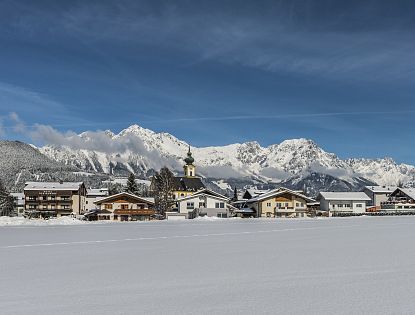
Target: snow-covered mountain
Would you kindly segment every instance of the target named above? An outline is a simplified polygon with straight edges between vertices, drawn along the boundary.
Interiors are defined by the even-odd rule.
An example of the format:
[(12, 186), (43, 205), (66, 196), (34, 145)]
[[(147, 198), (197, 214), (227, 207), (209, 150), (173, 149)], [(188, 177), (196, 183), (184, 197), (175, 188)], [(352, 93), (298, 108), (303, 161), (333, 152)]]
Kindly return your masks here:
[[(192, 146), (192, 152), (197, 164), (199, 174), (205, 178), (224, 179), (219, 186), (224, 187), (237, 179), (251, 182), (255, 184), (283, 183), (297, 187), (303, 183), (319, 182), (319, 187), (327, 185), (327, 181), (336, 182), (335, 187), (347, 187), (351, 189), (357, 189), (365, 184), (375, 183), (385, 185), (395, 185), (399, 183), (410, 185), (415, 184), (415, 167), (410, 165), (398, 164), (389, 158), (372, 160), (364, 159), (356, 159), (342, 160), (332, 153), (326, 152), (311, 140), (303, 139), (293, 139), (284, 141), (264, 148), (257, 142), (238, 143), (225, 146), (196, 148)], [(119, 175), (125, 175), (132, 172), (142, 176), (149, 176), (156, 170), (165, 165), (180, 173), (189, 144), (167, 133), (157, 133), (137, 125), (133, 125), (117, 134), (110, 131), (87, 132), (67, 138), (65, 143), (57, 145), (48, 145), (38, 150), (53, 160), (91, 172), (101, 172)]]

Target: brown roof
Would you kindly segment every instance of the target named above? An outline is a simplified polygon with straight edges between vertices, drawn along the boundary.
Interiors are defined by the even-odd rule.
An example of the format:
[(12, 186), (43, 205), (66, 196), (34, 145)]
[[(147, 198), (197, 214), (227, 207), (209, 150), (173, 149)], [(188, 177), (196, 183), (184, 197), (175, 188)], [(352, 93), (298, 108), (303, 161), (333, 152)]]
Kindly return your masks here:
[(154, 215), (155, 213), (155, 211), (150, 209), (116, 209), (115, 211), (114, 209), (114, 214), (119, 215)]

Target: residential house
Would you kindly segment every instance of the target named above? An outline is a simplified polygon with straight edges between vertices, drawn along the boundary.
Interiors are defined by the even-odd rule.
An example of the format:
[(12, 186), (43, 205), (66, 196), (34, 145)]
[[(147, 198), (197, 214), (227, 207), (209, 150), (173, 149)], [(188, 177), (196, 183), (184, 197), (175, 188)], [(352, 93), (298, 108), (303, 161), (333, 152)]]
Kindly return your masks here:
[[(230, 217), (232, 213), (235, 208), (230, 203), (230, 198), (208, 189), (205, 189), (188, 196), (182, 197), (176, 200), (177, 213), (184, 218), (191, 219), (200, 216), (216, 217), (225, 218)], [(179, 216), (169, 212), (167, 215), (167, 219), (170, 216), (176, 217)]]
[(245, 211), (252, 208), (254, 217), (306, 217), (308, 212), (307, 203), (312, 203), (316, 201), (300, 192), (284, 188), (278, 188), (269, 191), (254, 198), (247, 200), (241, 211)]
[(84, 214), (85, 210), (86, 189), (83, 182), (27, 182), (24, 187), (25, 205), (25, 212), (31, 215), (39, 215), (43, 217), (55, 217)]
[(367, 196), (364, 192), (320, 192), (317, 198), (318, 201), (320, 201), (320, 210), (329, 212), (329, 216), (345, 215), (352, 214), (361, 214), (366, 212), (367, 203), (371, 202), (371, 198)]
[(363, 190), (362, 191), (368, 195), (371, 199), (371, 201), (366, 204), (370, 207), (373, 207), (372, 211), (377, 211), (381, 209), (381, 203), (386, 202), (389, 198), (390, 194), (394, 192), (398, 187), (394, 186), (365, 186)]
[(409, 212), (415, 212), (415, 188), (398, 188), (393, 192), (391, 193), (387, 201), (381, 203), (381, 211)]
[(149, 198), (141, 197), (127, 192), (123, 192), (103, 198), (102, 198), (94, 202), (97, 209), (86, 214), (86, 217), (91, 220), (103, 220), (126, 221), (138, 221), (150, 220), (155, 215), (154, 206), (154, 201)]

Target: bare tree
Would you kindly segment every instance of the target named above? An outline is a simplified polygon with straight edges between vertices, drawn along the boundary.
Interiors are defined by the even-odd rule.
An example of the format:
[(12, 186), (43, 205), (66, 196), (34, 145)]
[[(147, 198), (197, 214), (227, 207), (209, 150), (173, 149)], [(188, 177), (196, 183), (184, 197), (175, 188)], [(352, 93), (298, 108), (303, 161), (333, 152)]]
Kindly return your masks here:
[(13, 198), (7, 190), (1, 181), (0, 182), (0, 216), (12, 216), (14, 212), (14, 202)]
[(174, 175), (167, 167), (163, 167), (160, 171), (155, 174), (153, 178), (152, 187), (154, 193), (156, 210), (158, 210), (160, 214), (164, 215), (166, 211), (168, 211), (173, 203)]

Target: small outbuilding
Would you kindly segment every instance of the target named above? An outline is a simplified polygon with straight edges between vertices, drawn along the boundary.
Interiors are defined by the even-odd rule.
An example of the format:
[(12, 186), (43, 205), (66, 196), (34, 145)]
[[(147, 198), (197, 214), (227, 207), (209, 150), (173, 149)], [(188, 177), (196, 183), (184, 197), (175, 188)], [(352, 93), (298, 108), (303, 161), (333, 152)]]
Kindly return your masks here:
[(364, 192), (320, 192), (317, 199), (320, 203), (320, 210), (329, 212), (329, 216), (346, 215), (361, 214), (366, 212), (366, 207), (368, 202), (371, 202), (371, 198), (367, 196)]

